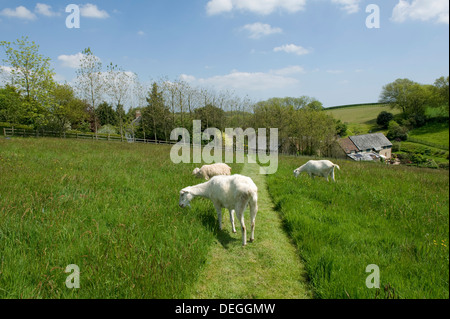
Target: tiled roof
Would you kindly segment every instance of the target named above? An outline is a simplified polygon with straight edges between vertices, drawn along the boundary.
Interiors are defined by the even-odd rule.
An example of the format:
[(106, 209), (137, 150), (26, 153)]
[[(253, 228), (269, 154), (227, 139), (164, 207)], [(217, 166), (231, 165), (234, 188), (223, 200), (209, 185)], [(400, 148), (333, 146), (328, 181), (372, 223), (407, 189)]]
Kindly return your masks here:
[(348, 154), (352, 151), (358, 152), (359, 151), (358, 149), (352, 141), (348, 137), (344, 139), (340, 139), (339, 142), (342, 148), (346, 154)]
[(373, 149), (377, 151), (379, 151), (383, 149), (383, 147), (387, 147), (392, 146), (392, 143), (381, 133), (376, 133), (374, 134), (370, 134), (354, 136), (350, 136), (349, 138), (359, 150), (364, 151), (364, 150)]

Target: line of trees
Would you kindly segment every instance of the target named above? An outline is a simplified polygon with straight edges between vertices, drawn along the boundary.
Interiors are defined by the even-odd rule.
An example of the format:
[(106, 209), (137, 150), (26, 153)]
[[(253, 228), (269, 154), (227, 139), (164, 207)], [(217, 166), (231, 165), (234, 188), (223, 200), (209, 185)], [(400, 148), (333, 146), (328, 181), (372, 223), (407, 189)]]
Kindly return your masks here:
[[(105, 68), (89, 47), (83, 50), (74, 85), (56, 83), (54, 79), (55, 74), (50, 65), (50, 59), (39, 54), (39, 46), (25, 37), (12, 42), (0, 41), (6, 55), (2, 62), (8, 66), (0, 68), (5, 85), (0, 88), (0, 122), (25, 125), (31, 128), (59, 131), (77, 130), (83, 132), (118, 134), (158, 140), (169, 140), (171, 131), (181, 126), (192, 132), (192, 120), (202, 120), (202, 130), (208, 127), (216, 127), (222, 131), (226, 128), (279, 128), (279, 144), (284, 152), (311, 155), (334, 156), (338, 137), (346, 135), (346, 125), (334, 119), (324, 111), (321, 102), (308, 96), (275, 98), (255, 103), (247, 97), (240, 97), (229, 91), (219, 91), (193, 86), (179, 79), (171, 81), (163, 77), (147, 86), (141, 82), (135, 73), (125, 71), (111, 62)], [(448, 77), (436, 79), (435, 85), (422, 85), (406, 79), (400, 79), (383, 87), (379, 101), (400, 108), (403, 112), (403, 125), (418, 126), (424, 122), (426, 108), (430, 106), (446, 108), (448, 118)]]

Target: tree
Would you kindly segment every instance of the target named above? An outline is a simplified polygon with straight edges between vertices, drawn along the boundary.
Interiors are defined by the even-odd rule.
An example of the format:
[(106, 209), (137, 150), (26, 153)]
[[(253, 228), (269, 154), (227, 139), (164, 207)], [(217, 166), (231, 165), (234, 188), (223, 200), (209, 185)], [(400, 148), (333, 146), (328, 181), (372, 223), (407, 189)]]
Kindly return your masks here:
[(165, 105), (163, 97), (163, 92), (160, 91), (158, 84), (154, 82), (147, 98), (147, 107), (142, 110), (142, 115), (143, 121), (142, 128), (145, 132), (152, 133), (155, 140), (162, 139), (167, 139), (168, 135), (168, 131), (170, 111)]
[(33, 99), (41, 103), (47, 102), (48, 92), (52, 89), (54, 84), (53, 77), (55, 73), (50, 67), (50, 58), (42, 56), (39, 52), (39, 47), (34, 41), (29, 42), (28, 37), (23, 37), (13, 42), (1, 41), (0, 45), (5, 49), (6, 57), (3, 61), (10, 66), (11, 80), (11, 85), (17, 88), (19, 92), (23, 92), (28, 101)]
[(111, 63), (107, 66), (106, 83), (106, 89), (111, 100), (116, 109), (116, 111), (118, 118), (118, 123), (121, 135), (123, 135), (123, 118), (124, 114), (123, 105), (129, 94), (131, 86), (138, 81), (136, 75), (130, 72), (126, 72), (122, 69), (116, 65)]
[(96, 133), (99, 125), (97, 116), (95, 111), (97, 106), (105, 93), (105, 82), (102, 73), (102, 64), (99, 58), (93, 54), (90, 48), (86, 48), (82, 53), (82, 56), (79, 67), (76, 73), (77, 74), (76, 83), (77, 88), (82, 99), (86, 101), (91, 106), (89, 111), (93, 118), (93, 125)]
[(111, 105), (106, 102), (102, 102), (102, 103), (98, 105), (95, 111), (98, 119), (99, 124), (102, 126), (107, 125), (111, 125), (116, 126), (118, 121), (118, 116)]
[(423, 85), (412, 81), (408, 79), (397, 79), (397, 80), (384, 86), (380, 96), (380, 102), (390, 104), (392, 108), (398, 108), (402, 110), (404, 118), (409, 120), (413, 127), (419, 127), (426, 123), (426, 106), (434, 106), (433, 87), (429, 85)]
[(221, 126), (224, 121), (225, 112), (221, 109), (211, 104), (207, 104), (206, 106), (195, 109), (194, 114), (194, 120), (202, 120), (201, 127), (204, 131), (206, 128), (213, 127), (217, 128), (222, 131), (225, 129)]
[(437, 106), (442, 108), (446, 111), (448, 116), (449, 110), (449, 76), (445, 77), (443, 76), (435, 80), (434, 86), (436, 94), (437, 100)]
[(30, 42), (26, 36), (13, 42), (1, 41), (0, 46), (5, 49), (6, 58), (3, 62), (9, 65), (11, 86), (15, 87), (24, 98), (22, 105), (26, 110), (28, 120), (32, 123), (38, 126), (45, 125), (48, 113), (47, 109), (51, 102), (51, 93), (55, 85), (53, 78), (54, 72), (50, 65), (50, 58), (42, 56), (39, 52), (39, 46), (32, 41)]
[(87, 106), (83, 101), (75, 97), (74, 90), (70, 85), (66, 84), (62, 85), (57, 83), (52, 93), (53, 101), (51, 113), (56, 121), (58, 127), (61, 131), (70, 126), (72, 128), (81, 126), (84, 122), (88, 120), (88, 113), (86, 112)]
[(387, 136), (386, 137), (390, 140), (404, 141), (407, 140), (408, 136), (408, 129), (405, 127), (399, 125), (396, 121), (392, 120), (389, 124)]
[(26, 120), (26, 113), (27, 113), (22, 104), (22, 98), (20, 94), (14, 86), (8, 85), (5, 87), (0, 89), (0, 122), (6, 122), (14, 124), (23, 124)]
[(347, 132), (348, 127), (346, 123), (344, 123), (340, 120), (336, 120), (336, 134), (340, 136), (344, 136), (348, 133)]
[(389, 124), (390, 121), (393, 120), (394, 116), (392, 113), (385, 111), (383, 111), (379, 113), (379, 114), (376, 121), (377, 125), (378, 125), (383, 128), (387, 128)]

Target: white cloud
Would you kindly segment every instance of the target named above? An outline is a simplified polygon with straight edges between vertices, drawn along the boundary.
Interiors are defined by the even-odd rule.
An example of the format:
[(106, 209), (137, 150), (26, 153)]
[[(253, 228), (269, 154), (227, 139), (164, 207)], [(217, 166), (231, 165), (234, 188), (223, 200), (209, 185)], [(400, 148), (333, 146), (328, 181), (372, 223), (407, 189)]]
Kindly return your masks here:
[(29, 10), (23, 6), (19, 6), (14, 9), (6, 8), (1, 11), (0, 10), (0, 15), (28, 20), (32, 20), (36, 19), (36, 15)]
[(277, 10), (286, 11), (290, 13), (294, 13), (303, 10), (306, 4), (306, 0), (210, 0), (206, 6), (206, 11), (208, 15), (213, 15), (230, 12), (233, 10), (238, 10), (242, 12), (248, 11), (254, 13), (263, 15), (267, 15), (272, 13)]
[(335, 3), (341, 5), (342, 9), (348, 13), (349, 14), (356, 13), (359, 11), (360, 7), (359, 8), (360, 0), (332, 0), (332, 3)]
[(83, 5), (80, 9), (81, 16), (89, 18), (95, 18), (104, 19), (109, 17), (109, 14), (104, 10), (99, 10), (96, 5), (88, 3), (88, 4)]
[(398, 4), (394, 7), (393, 12), (391, 19), (392, 21), (401, 23), (407, 20), (414, 20), (429, 21), (431, 20), (440, 23), (449, 24), (449, 0), (413, 0), (412, 2), (404, 0), (399, 0)]
[(299, 80), (292, 75), (304, 73), (304, 69), (296, 65), (282, 69), (276, 70), (271, 70), (268, 72), (242, 72), (235, 70), (225, 75), (218, 75), (207, 78), (197, 78), (194, 76), (184, 74), (180, 75), (180, 79), (195, 85), (204, 86), (211, 86), (220, 90), (225, 90), (229, 89), (238, 91), (249, 92), (251, 91), (258, 92), (276, 89), (285, 89), (292, 88), (299, 85)]
[[(57, 57), (58, 60), (62, 62), (62, 66), (65, 67), (76, 69), (79, 68), (81, 59), (83, 58), (83, 54), (80, 52), (72, 55), (61, 55)], [(96, 57), (97, 60), (100, 61), (100, 58)]]
[(288, 53), (292, 53), (298, 55), (304, 55), (310, 53), (310, 50), (303, 48), (303, 47), (292, 44), (288, 44), (279, 47), (275, 47), (273, 50), (274, 52), (278, 52), (282, 51)]
[(212, 0), (208, 2), (206, 6), (206, 10), (208, 15), (213, 15), (232, 11), (233, 7), (233, 5), (232, 0)]
[(272, 70), (271, 73), (274, 74), (284, 76), (292, 75), (297, 74), (304, 74), (305, 72), (304, 68), (300, 66), (290, 66), (288, 67), (276, 70)]
[(35, 12), (37, 13), (48, 17), (57, 16), (60, 14), (56, 12), (54, 12), (50, 9), (53, 8), (49, 5), (40, 3), (37, 3), (35, 8)]
[(271, 35), (271, 34), (282, 33), (282, 29), (277, 27), (273, 27), (268, 24), (264, 24), (259, 22), (251, 24), (248, 24), (242, 27), (242, 29), (247, 31), (250, 33), (249, 37), (253, 39), (258, 39), (264, 36)]
[(143, 36), (145, 35), (145, 32), (141, 30), (140, 29), (137, 33), (138, 35)]

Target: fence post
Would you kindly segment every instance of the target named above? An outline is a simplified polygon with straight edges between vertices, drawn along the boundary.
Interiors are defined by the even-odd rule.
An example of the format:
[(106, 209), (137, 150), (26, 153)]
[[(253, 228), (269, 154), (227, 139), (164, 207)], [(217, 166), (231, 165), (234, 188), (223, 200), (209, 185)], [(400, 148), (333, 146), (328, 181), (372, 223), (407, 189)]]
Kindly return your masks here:
[(4, 135), (6, 138), (6, 128), (3, 128)]

